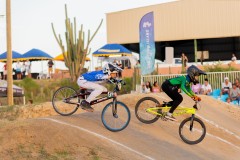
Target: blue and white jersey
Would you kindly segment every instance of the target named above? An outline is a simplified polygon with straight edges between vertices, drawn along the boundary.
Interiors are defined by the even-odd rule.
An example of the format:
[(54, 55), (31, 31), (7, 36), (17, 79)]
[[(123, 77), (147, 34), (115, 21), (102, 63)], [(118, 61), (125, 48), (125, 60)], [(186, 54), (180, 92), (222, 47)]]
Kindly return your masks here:
[(84, 80), (91, 81), (101, 81), (107, 79), (108, 79), (108, 75), (106, 74), (104, 74), (102, 70), (98, 70), (98, 71), (87, 72), (87, 73), (82, 74), (82, 76), (80, 76), (80, 80), (82, 77)]

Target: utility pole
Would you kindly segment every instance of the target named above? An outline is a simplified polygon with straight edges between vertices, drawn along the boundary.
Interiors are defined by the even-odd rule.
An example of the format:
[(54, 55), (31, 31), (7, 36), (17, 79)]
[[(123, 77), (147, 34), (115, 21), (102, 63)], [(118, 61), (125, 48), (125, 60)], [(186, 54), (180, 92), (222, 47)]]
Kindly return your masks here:
[(11, 0), (6, 0), (6, 26), (7, 42), (7, 101), (9, 106), (14, 104), (13, 101), (13, 84), (12, 67), (12, 50), (11, 33)]
[(194, 57), (196, 63), (197, 61), (197, 39), (194, 39), (194, 55), (195, 59)]

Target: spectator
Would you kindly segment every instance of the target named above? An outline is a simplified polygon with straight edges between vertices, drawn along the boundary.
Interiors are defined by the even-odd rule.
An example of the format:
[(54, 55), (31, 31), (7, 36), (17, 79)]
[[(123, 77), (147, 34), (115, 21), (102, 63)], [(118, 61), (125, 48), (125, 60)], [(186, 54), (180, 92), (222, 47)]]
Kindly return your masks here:
[(24, 61), (21, 67), (21, 70), (22, 78), (25, 78), (26, 72), (26, 65)]
[(232, 62), (236, 62), (237, 58), (236, 58), (235, 54), (232, 54), (232, 60), (231, 58)]
[(230, 89), (230, 96), (229, 97), (231, 101), (236, 100), (237, 100), (239, 104), (240, 96), (240, 89), (238, 88), (237, 87), (235, 83), (231, 86), (233, 87)]
[(195, 94), (200, 94), (201, 88), (201, 84), (199, 83), (198, 83), (194, 85), (193, 83), (191, 88), (192, 90)]
[(5, 63), (3, 67), (3, 80), (6, 80), (7, 78), (7, 64)]
[(206, 77), (203, 85), (202, 84), (201, 90), (201, 94), (208, 95), (210, 95), (212, 91), (211, 85), (209, 83), (207, 78)]
[(230, 95), (230, 90), (232, 87), (232, 85), (230, 81), (229, 83), (229, 79), (230, 78), (226, 77), (224, 79), (224, 83), (223, 81), (222, 86), (221, 95), (226, 94)]
[(141, 93), (146, 93), (146, 87), (144, 81), (142, 85)]
[(17, 72), (15, 72), (17, 76), (18, 81), (19, 80), (22, 79), (22, 75), (21, 70), (22, 66), (18, 60), (16, 66), (15, 71)]
[(234, 83), (236, 84), (237, 88), (239, 88), (240, 86), (239, 80), (237, 79), (235, 79)]
[(136, 68), (140, 68), (141, 67), (140, 64), (140, 60), (138, 60), (135, 66)]
[(152, 92), (156, 93), (160, 92), (160, 88), (157, 82), (158, 81), (155, 81), (152, 88)]
[(31, 78), (31, 63), (28, 59), (25, 63), (26, 69), (26, 75), (29, 75), (27, 76)]
[(146, 82), (146, 89), (148, 93), (151, 92), (152, 92), (152, 87), (150, 82), (148, 82), (150, 81)]
[(117, 60), (115, 58), (113, 62), (114, 65), (118, 65)]
[(149, 81), (147, 82), (142, 84), (142, 93), (150, 93), (152, 91), (152, 87)]
[(186, 70), (188, 60), (187, 56), (183, 53), (182, 54), (181, 58), (182, 62), (183, 66), (184, 64), (184, 66)]
[(51, 75), (53, 71), (52, 68), (54, 64), (52, 60), (49, 60), (48, 63), (48, 71), (49, 77), (51, 80)]
[[(121, 62), (116, 60), (117, 59), (114, 59), (113, 64), (123, 69)], [(122, 78), (120, 77), (122, 77), (122, 72), (118, 72), (118, 77)]]

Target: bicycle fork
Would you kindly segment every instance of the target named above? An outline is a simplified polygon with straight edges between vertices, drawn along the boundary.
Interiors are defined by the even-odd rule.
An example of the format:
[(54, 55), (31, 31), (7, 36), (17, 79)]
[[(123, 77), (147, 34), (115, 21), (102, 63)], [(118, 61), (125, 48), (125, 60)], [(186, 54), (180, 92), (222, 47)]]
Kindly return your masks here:
[(193, 127), (194, 119), (195, 118), (195, 114), (192, 114), (190, 124), (190, 129), (189, 127), (190, 131), (192, 131)]
[(117, 111), (117, 107), (116, 98), (114, 98), (113, 101), (112, 109), (113, 117), (118, 118)]

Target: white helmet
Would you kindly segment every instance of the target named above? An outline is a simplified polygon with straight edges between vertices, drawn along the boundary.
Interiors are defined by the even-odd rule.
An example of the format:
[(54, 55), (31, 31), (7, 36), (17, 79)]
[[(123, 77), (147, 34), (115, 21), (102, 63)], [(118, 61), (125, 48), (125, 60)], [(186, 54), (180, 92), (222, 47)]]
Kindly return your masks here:
[(103, 68), (103, 73), (106, 74), (110, 75), (113, 71), (121, 72), (122, 70), (120, 67), (109, 62), (110, 63), (105, 64)]

